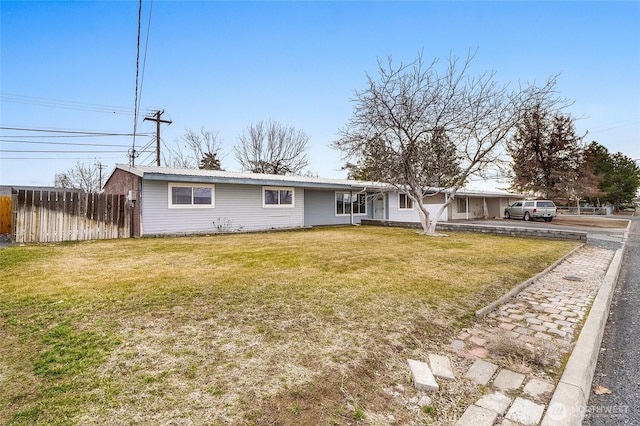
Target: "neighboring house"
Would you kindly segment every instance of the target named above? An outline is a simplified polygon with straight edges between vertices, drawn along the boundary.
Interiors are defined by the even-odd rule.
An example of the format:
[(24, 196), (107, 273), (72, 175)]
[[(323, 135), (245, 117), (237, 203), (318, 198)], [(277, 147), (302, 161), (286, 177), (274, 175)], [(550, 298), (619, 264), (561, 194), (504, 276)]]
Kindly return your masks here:
[[(307, 177), (241, 173), (192, 169), (177, 169), (161, 167), (117, 165), (103, 187), (105, 193), (127, 194), (133, 204), (133, 235), (138, 236), (188, 234), (297, 228), (315, 226), (359, 224), (362, 219), (376, 219), (415, 222), (419, 221), (417, 209), (407, 196), (383, 183)], [(456, 200), (438, 220), (467, 219), (482, 217), (501, 217), (504, 209), (514, 194), (467, 192), (458, 193)], [(444, 201), (444, 194), (424, 199), (433, 215)]]
[(70, 189), (66, 189), (50, 186), (35, 186), (13, 185), (0, 185), (0, 196), (11, 196), (13, 191), (23, 190), (40, 191), (58, 191), (77, 192), (77, 190)]

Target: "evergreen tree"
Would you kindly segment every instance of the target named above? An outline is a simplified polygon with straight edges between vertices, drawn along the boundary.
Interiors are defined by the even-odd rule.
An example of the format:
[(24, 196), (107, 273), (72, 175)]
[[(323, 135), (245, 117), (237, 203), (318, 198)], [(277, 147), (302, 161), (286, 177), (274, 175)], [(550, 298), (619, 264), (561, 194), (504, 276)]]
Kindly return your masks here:
[(222, 170), (220, 161), (217, 156), (217, 153), (205, 152), (202, 159), (200, 161), (199, 165), (199, 169), (212, 170)]
[(619, 152), (609, 156), (604, 167), (606, 170), (603, 175), (600, 185), (600, 189), (605, 193), (605, 200), (614, 205), (617, 212), (621, 205), (632, 201), (640, 187), (640, 168), (633, 159)]
[(580, 189), (580, 170), (583, 160), (581, 142), (582, 138), (576, 135), (573, 119), (569, 116), (558, 113), (552, 114), (538, 104), (526, 112), (517, 127), (515, 135), (508, 146), (508, 150), (512, 158), (512, 167), (514, 174), (512, 185), (513, 189), (538, 195), (547, 198), (561, 198), (571, 199), (576, 197)]

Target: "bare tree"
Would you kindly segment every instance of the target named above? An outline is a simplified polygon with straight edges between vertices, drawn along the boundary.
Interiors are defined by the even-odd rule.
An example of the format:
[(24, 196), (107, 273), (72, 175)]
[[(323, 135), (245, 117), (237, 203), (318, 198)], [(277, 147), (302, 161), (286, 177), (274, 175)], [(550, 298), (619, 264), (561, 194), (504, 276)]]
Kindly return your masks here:
[(184, 133), (176, 143), (176, 145), (173, 149), (169, 148), (169, 153), (164, 159), (164, 164), (169, 167), (193, 169), (202, 168), (216, 170), (221, 170), (221, 166), (219, 158), (222, 146), (222, 142), (217, 132), (208, 131), (202, 127), (199, 132), (186, 128)]
[[(475, 54), (469, 54), (463, 62), (452, 56), (442, 71), (438, 69), (438, 59), (426, 65), (421, 55), (412, 63), (395, 66), (390, 58), (385, 62), (379, 61), (377, 79), (367, 75), (368, 83), (367, 88), (355, 92), (353, 115), (345, 128), (340, 130), (340, 138), (332, 145), (343, 151), (346, 157), (361, 161), (366, 158), (367, 172), (409, 195), (417, 205), (421, 224), (425, 234), (435, 235), (436, 220), (454, 200), (457, 192), (472, 175), (480, 176), (494, 168), (497, 162), (504, 160), (504, 144), (519, 121), (523, 110), (534, 101), (556, 103), (551, 97), (557, 78), (551, 77), (543, 87), (530, 86), (513, 90), (496, 82), (494, 72), (484, 73), (476, 77), (469, 76), (469, 68)], [(424, 203), (425, 197), (445, 193), (445, 202), (432, 221)]]
[(243, 170), (255, 173), (262, 173), (284, 175), (298, 174), (309, 164), (306, 154), (309, 138), (304, 131), (286, 126), (276, 121), (269, 120), (267, 123), (261, 121), (248, 127), (246, 131), (238, 139), (238, 143), (235, 147), (235, 157)]
[(73, 168), (65, 172), (55, 174), (54, 186), (59, 188), (79, 190), (86, 192), (97, 192), (101, 190), (99, 180), (100, 170), (96, 164), (92, 165), (78, 161)]

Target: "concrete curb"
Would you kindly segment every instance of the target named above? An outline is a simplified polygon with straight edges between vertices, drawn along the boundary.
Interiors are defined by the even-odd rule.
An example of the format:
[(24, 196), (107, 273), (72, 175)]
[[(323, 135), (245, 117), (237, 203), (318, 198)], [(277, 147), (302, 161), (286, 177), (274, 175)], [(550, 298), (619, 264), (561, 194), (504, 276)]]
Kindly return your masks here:
[(500, 305), (505, 303), (508, 300), (515, 296), (525, 288), (532, 284), (548, 273), (558, 265), (586, 244), (581, 244), (562, 257), (544, 270), (533, 277), (525, 281), (513, 288), (498, 299), (486, 306), (476, 311), (475, 315), (477, 319), (483, 317)]
[(622, 248), (618, 249), (615, 254), (605, 276), (604, 281), (595, 298), (587, 318), (565, 368), (564, 372), (556, 388), (540, 426), (580, 426), (585, 415), (591, 389), (592, 382), (611, 303), (621, 267), (625, 244), (628, 234), (628, 229), (624, 236)]

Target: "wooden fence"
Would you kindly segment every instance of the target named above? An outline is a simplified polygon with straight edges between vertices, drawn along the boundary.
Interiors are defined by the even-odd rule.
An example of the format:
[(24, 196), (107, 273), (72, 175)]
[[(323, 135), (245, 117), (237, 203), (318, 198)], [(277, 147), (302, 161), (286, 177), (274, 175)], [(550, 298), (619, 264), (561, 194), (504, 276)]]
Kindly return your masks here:
[(13, 213), (12, 230), (13, 239), (17, 243), (34, 243), (117, 238), (130, 238), (131, 209), (125, 201), (125, 195), (85, 193), (62, 191), (46, 191), (20, 190), (12, 196)]
[(11, 196), (0, 196), (0, 234), (11, 234), (12, 212), (12, 200)]

